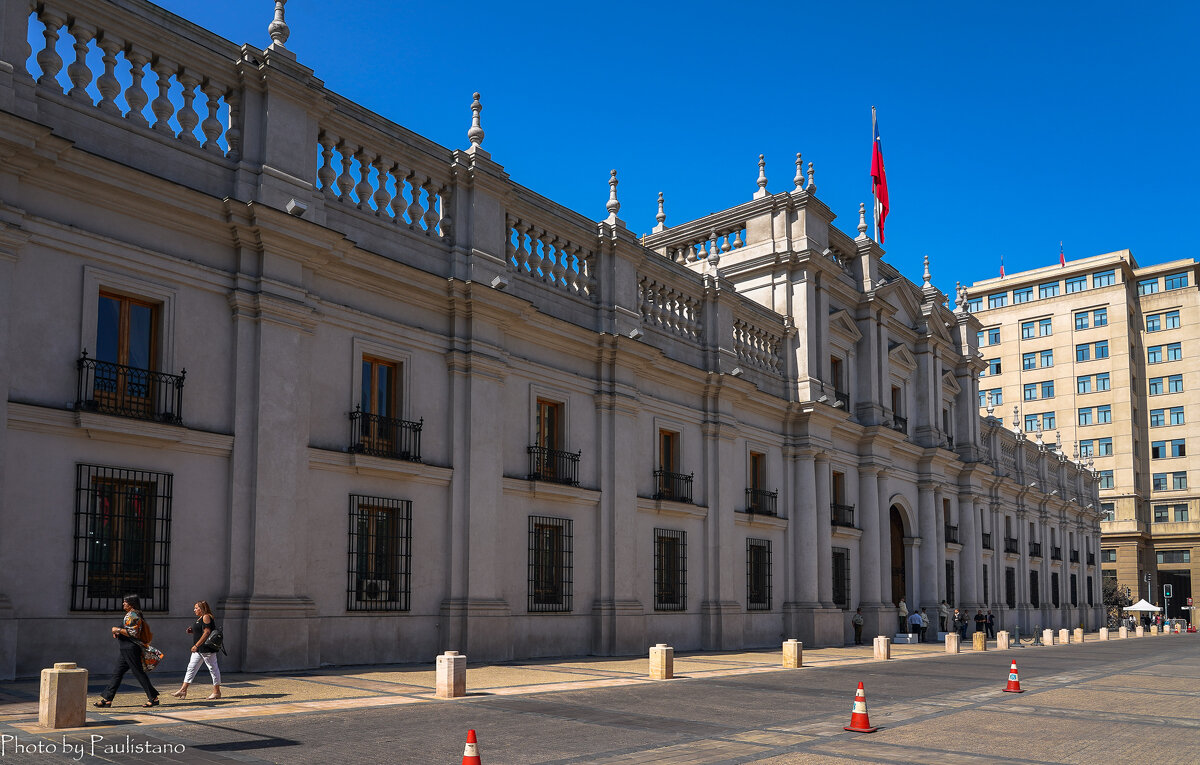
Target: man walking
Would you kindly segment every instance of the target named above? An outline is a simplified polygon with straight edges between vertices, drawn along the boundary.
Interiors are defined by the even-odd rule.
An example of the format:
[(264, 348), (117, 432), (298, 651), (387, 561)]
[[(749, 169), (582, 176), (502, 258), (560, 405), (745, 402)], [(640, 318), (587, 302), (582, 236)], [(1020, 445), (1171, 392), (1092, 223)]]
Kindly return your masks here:
[(920, 641), (921, 627), (921, 613), (914, 608), (908, 618), (908, 632), (916, 635), (918, 641)]

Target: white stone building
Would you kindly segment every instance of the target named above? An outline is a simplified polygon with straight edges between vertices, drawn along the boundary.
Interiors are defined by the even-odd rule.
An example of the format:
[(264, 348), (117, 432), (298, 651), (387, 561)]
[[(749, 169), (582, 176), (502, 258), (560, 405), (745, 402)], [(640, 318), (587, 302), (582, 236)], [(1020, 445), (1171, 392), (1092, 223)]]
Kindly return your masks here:
[[(449, 647), (478, 660), (551, 655), (640, 653), (657, 641), (688, 649), (775, 645), (790, 636), (814, 645), (842, 644), (861, 605), (869, 634), (895, 632), (895, 603), (992, 608), (1001, 627), (1100, 625), (1096, 477), (1052, 448), (1019, 438), (976, 411), (979, 323), (928, 283), (913, 284), (884, 262), (861, 220), (856, 238), (839, 231), (817, 195), (812, 165), (785, 190), (769, 191), (765, 176), (747, 203), (679, 226), (660, 225), (641, 242), (621, 222), (614, 175), (605, 220), (593, 221), (515, 183), (486, 151), (478, 118), (463, 149), (446, 149), (334, 94), (285, 48), (286, 26), (277, 18), (270, 47), (236, 46), (140, 0), (37, 2), (0, 0), (0, 592), (0, 677), (27, 676), (61, 659), (99, 668), (112, 658), (108, 630), (122, 593), (137, 591), (166, 653), (181, 656), (193, 601), (209, 599), (226, 629), (231, 667), (261, 669), (425, 660)], [(1087, 558), (1051, 569), (1038, 550), (1053, 530)], [(47, 47), (32, 52), (26, 44), (30, 24)]]

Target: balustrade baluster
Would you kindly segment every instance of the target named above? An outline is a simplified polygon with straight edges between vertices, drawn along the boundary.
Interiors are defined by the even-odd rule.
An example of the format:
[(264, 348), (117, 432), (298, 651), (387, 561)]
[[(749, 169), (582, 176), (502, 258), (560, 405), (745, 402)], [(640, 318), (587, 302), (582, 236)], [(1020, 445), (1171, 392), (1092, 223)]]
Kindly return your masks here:
[(337, 174), (332, 165), (333, 159), (333, 150), (336, 140), (325, 131), (320, 131), (318, 138), (318, 142), (321, 148), (321, 164), (318, 170), (317, 175), (320, 189), (328, 199), (335, 196), (333, 189)]
[(120, 92), (120, 83), (115, 74), (117, 55), (123, 47), (122, 41), (104, 31), (97, 39), (97, 44), (103, 53), (102, 60), (104, 67), (104, 72), (97, 78), (96, 85), (102, 97), (97, 107), (103, 112), (116, 116), (120, 116), (120, 110), (115, 101), (116, 97)]
[(228, 110), (228, 125), (225, 132), (225, 136), (228, 149), (226, 156), (235, 161), (240, 159), (240, 151), (242, 132), (240, 127), (241, 123), (241, 100), (240, 93), (235, 87), (226, 91), (225, 99)]
[(359, 180), (354, 190), (357, 201), (356, 205), (358, 209), (370, 209), (370, 202), (374, 189), (369, 180), (370, 165), (367, 161), (364, 147), (360, 145), (353, 156), (358, 165)]
[(420, 227), (424, 211), (420, 202), (420, 185), (416, 171), (414, 169), (407, 178), (411, 191), (411, 200), (407, 209), (407, 213), (410, 227), (417, 231)]
[(539, 248), (540, 239), (535, 226), (529, 224), (527, 228), (527, 240), (530, 254), (529, 263), (529, 276), (536, 278), (540, 278), (542, 273), (543, 254)]
[(573, 293), (577, 295), (584, 295), (584, 276), (583, 271), (584, 263), (582, 250), (579, 245), (573, 245), (571, 248), (572, 259), (570, 265), (571, 288)]
[(515, 229), (515, 220), (512, 215), (506, 214), (505, 260), (509, 268), (513, 268), (520, 271), (519, 262), (517, 258), (517, 248), (513, 240)]
[(726, 253), (730, 251), (731, 247), (728, 232), (721, 237), (722, 241), (720, 248), (721, 253)]
[(397, 162), (393, 164), (389, 171), (395, 185), (395, 193), (390, 202), (389, 207), (393, 223), (403, 223), (404, 212), (407, 206), (404, 196), (405, 188), (405, 179), (409, 170)]
[(125, 93), (125, 99), (130, 108), (125, 115), (126, 119), (139, 126), (148, 127), (149, 123), (143, 112), (145, 107), (149, 100), (148, 95), (142, 85), (145, 74), (144, 69), (150, 58), (149, 53), (136, 46), (132, 46), (126, 53), (126, 59), (129, 63), (131, 82)]
[(377, 155), (372, 164), (372, 166), (375, 172), (376, 190), (373, 198), (375, 203), (375, 212), (376, 216), (384, 216), (388, 215), (388, 207), (391, 201), (391, 195), (387, 188), (387, 177), (383, 161), (382, 155)]
[(351, 193), (354, 187), (354, 181), (350, 171), (352, 162), (351, 154), (348, 143), (343, 139), (337, 144), (337, 150), (340, 156), (341, 171), (336, 180), (339, 191), (339, 199), (344, 203), (352, 202)]
[(445, 184), (438, 189), (438, 194), (440, 217), (437, 228), (438, 234), (445, 240), (449, 241), (452, 236), (453, 219), (448, 213), (449, 210), (453, 209), (451, 200), (453, 192), (452, 188), (449, 184)]
[(556, 236), (553, 241), (556, 256), (553, 268), (553, 278), (555, 286), (560, 287), (566, 287), (569, 291), (569, 283), (566, 278), (569, 264), (569, 256), (567, 252), (564, 248), (565, 242)]
[(202, 87), (202, 91), (207, 98), (207, 115), (201, 124), (201, 129), (206, 139), (202, 148), (213, 153), (220, 154), (222, 151), (219, 144), (222, 127), (221, 122), (217, 115), (220, 107), (219, 101), (225, 90), (223, 86), (208, 79)]
[(45, 42), (44, 48), (38, 52), (36, 60), (42, 73), (37, 80), (37, 85), (62, 93), (62, 88), (58, 81), (57, 77), (63, 66), (63, 61), (57, 52), (56, 47), (59, 37), (59, 29), (65, 24), (65, 18), (52, 8), (44, 7), (38, 17), (44, 26), (43, 35)]
[(423, 217), (426, 234), (432, 236), (436, 236), (439, 217), (437, 194), (433, 185), (433, 181), (432, 177), (427, 177), (425, 182), (421, 185), (425, 195), (425, 203), (426, 209)]
[(94, 37), (96, 32), (95, 27), (84, 24), (77, 20), (71, 25), (69, 30), (74, 39), (73, 47), (75, 54), (75, 60), (67, 68), (68, 77), (73, 84), (68, 96), (92, 106), (93, 101), (86, 87), (91, 83), (93, 75), (86, 61), (89, 43)]
[(195, 89), (201, 80), (185, 70), (181, 70), (177, 77), (182, 87), (183, 105), (177, 114), (177, 120), (181, 129), (178, 135), (179, 139), (188, 144), (195, 146), (200, 144), (194, 133), (196, 127), (199, 123), (199, 117), (193, 106), (195, 95)]
[(541, 244), (541, 250), (543, 255), (542, 270), (542, 282), (549, 284), (554, 284), (554, 278), (555, 254), (552, 244), (553, 237), (546, 230), (540, 230), (539, 237)]
[(736, 249), (740, 248), (744, 246), (743, 242), (740, 236), (740, 229), (734, 232), (734, 237), (733, 248)]
[(178, 67), (170, 60), (160, 57), (155, 57), (151, 64), (151, 68), (158, 76), (157, 83), (159, 94), (151, 103), (151, 110), (157, 119), (151, 128), (157, 131), (174, 137), (174, 132), (168, 122), (174, 113), (174, 106), (169, 97), (170, 79)]

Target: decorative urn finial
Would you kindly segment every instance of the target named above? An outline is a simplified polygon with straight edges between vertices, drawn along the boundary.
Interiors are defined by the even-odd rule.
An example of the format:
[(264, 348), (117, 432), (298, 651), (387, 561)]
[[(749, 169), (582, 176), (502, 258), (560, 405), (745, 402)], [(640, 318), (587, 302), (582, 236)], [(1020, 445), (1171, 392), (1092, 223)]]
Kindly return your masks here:
[(768, 180), (765, 174), (765, 155), (760, 153), (758, 161), (759, 173), (757, 181), (758, 189), (754, 194), (754, 199), (768, 195), (767, 188)]
[(610, 175), (610, 195), (606, 207), (609, 214), (608, 222), (614, 222), (620, 209), (620, 203), (618, 199), (617, 190), (618, 182), (616, 169), (612, 169)]
[(664, 194), (660, 191), (658, 194), (657, 203), (658, 207), (656, 216), (657, 224), (652, 231), (657, 232), (665, 230), (665, 225), (666, 215), (664, 209)]
[(802, 156), (800, 152), (796, 152), (796, 174), (793, 180), (796, 191), (804, 188), (805, 178), (803, 167)]
[(923, 277), (923, 287), (931, 287), (931, 276), (929, 266), (929, 258), (926, 254), (923, 259), (924, 266)]
[(859, 221), (857, 229), (861, 237), (865, 237), (868, 229), (867, 223), (865, 219), (865, 203), (860, 203), (859, 216)]
[(283, 48), (290, 35), (290, 31), (288, 26), (285, 21), (285, 17), (284, 6), (287, 0), (275, 0), (274, 18), (268, 27), (268, 32), (273, 42), (272, 44), (277, 46)]
[(472, 125), (467, 134), (470, 143), (474, 146), (481, 146), (485, 133), (481, 126), (480, 114), (482, 109), (479, 92), (473, 93), (473, 102), (471, 106), (472, 114)]

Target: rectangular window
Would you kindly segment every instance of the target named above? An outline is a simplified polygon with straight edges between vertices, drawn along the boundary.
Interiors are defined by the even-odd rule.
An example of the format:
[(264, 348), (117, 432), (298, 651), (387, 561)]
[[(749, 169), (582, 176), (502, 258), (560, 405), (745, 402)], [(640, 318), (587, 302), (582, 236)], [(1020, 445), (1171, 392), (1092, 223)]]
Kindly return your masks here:
[(1052, 321), (1049, 317), (1038, 321), (1039, 336), (1048, 336), (1052, 335)]
[(1156, 473), (1152, 475), (1152, 490), (1157, 491), (1165, 491), (1168, 487), (1168, 475), (1165, 473)]
[(988, 564), (982, 564), (982, 582), (981, 580), (982, 587), (983, 601), (986, 605), (990, 603), (989, 596), (989, 568)]
[(1015, 568), (1011, 567), (1006, 567), (1005, 572), (1005, 601), (1009, 609), (1016, 608), (1016, 575)]
[(1001, 372), (1001, 359), (992, 359), (987, 361), (987, 375), (999, 375)]
[(1059, 293), (1059, 282), (1058, 281), (1042, 284), (1038, 286), (1039, 298), (1044, 299), (1057, 296)]
[(850, 552), (848, 548), (833, 547), (832, 552), (832, 594), (833, 602), (842, 609), (848, 610), (850, 603)]
[(1098, 327), (1106, 326), (1108, 324), (1107, 317), (1107, 308), (1102, 308), (1100, 309), (1096, 309), (1093, 314), (1093, 326)]
[(1117, 563), (1117, 551), (1114, 549), (1101, 549), (1101, 563)]
[(766, 458), (765, 454), (751, 451), (749, 462), (750, 473), (749, 477), (750, 481), (750, 488), (756, 490), (764, 489), (766, 484)]
[(1096, 391), (1099, 392), (1110, 390), (1110, 373), (1104, 373), (1096, 374)]
[(982, 310), (983, 303), (982, 298), (974, 298), (967, 301), (967, 310), (972, 313), (976, 313)]
[(1181, 407), (1172, 407), (1169, 411), (1169, 425), (1178, 425), (1185, 424), (1184, 413), (1184, 407), (1180, 406)]
[(1095, 273), (1092, 277), (1092, 284), (1093, 288), (1097, 288), (1101, 287), (1110, 286), (1115, 283), (1115, 270), (1110, 270), (1108, 271)]
[(1166, 358), (1167, 361), (1176, 361), (1182, 359), (1182, 350), (1181, 343), (1178, 342), (1167, 345)]
[(1137, 286), (1138, 295), (1144, 295), (1156, 293), (1159, 291), (1159, 282), (1157, 278), (1152, 278), (1138, 281)]
[(1094, 456), (1094, 441), (1090, 439), (1086, 440), (1082, 440), (1078, 442), (1079, 452), (1081, 458), (1085, 458)]
[(1172, 490), (1187, 490), (1187, 475), (1186, 471), (1172, 472)]
[(1007, 293), (997, 293), (988, 296), (988, 308), (991, 309), (1003, 307), (1007, 305)]
[(1181, 392), (1184, 390), (1183, 385), (1183, 374), (1169, 376), (1167, 379), (1168, 381), (1168, 392), (1171, 393)]
[(1070, 597), (1071, 606), (1078, 606), (1077, 581), (1077, 574), (1073, 573), (1069, 577)]
[(1040, 594), (1039, 571), (1029, 571), (1029, 586), (1030, 604), (1035, 608), (1040, 607)]
[(1165, 290), (1171, 290), (1181, 289), (1188, 286), (1188, 274), (1185, 272), (1166, 276), (1165, 279)]
[(1146, 332), (1156, 332), (1161, 330), (1161, 316), (1158, 314), (1154, 314), (1146, 316)]
[(1153, 441), (1151, 447), (1151, 459), (1158, 459), (1165, 458), (1167, 453), (1166, 441)]
[(572, 610), (573, 593), (572, 568), (573, 547), (572, 536), (572, 521), (568, 519), (529, 515), (528, 612), (568, 612)]
[(656, 528), (654, 554), (655, 610), (666, 611), (686, 611), (686, 531)]
[(410, 606), (411, 548), (411, 501), (356, 495), (349, 496), (349, 555), (347, 597), (347, 611), (408, 611)]
[(1024, 422), (1025, 420), (1025, 428), (1026, 432), (1036, 432), (1039, 428), (1039, 416), (1035, 414), (1028, 415), (1025, 415)]
[(1090, 408), (1080, 408), (1078, 411), (1078, 425), (1084, 426), (1093, 424), (1093, 409), (1089, 407)]
[(1092, 385), (1092, 377), (1090, 376), (1079, 376), (1077, 379), (1077, 394), (1083, 394), (1090, 393)]
[(1163, 361), (1162, 346), (1151, 346), (1147, 348), (1147, 362), (1151, 364), (1160, 363)]
[(671, 430), (659, 429), (659, 470), (671, 473), (679, 473), (680, 456), (679, 452), (680, 434)]
[(1041, 352), (1040, 356), (1041, 366), (1042, 368), (1052, 367), (1054, 363), (1053, 350), (1046, 350)]
[(1164, 393), (1164, 386), (1163, 384), (1164, 378), (1159, 377), (1149, 379), (1148, 394), (1152, 396), (1155, 395), (1160, 395)]
[(987, 329), (987, 336), (988, 344), (992, 345), (1000, 343), (1000, 329), (998, 328)]
[(1013, 303), (1018, 304), (1030, 302), (1033, 298), (1033, 287), (1026, 287), (1028, 288), (1014, 289), (1013, 292)]
[(990, 405), (994, 407), (1002, 404), (1002, 389), (998, 388), (997, 389), (983, 390), (981, 389), (979, 393), (979, 404), (980, 408), (984, 408)]
[(179, 402), (172, 403), (176, 383), (174, 376), (157, 375), (159, 308), (156, 304), (125, 296), (100, 292), (98, 299), (95, 357), (80, 359), (81, 372), (89, 375), (80, 380), (80, 400), (76, 407), (107, 413), (146, 419), (160, 419), (178, 422)]
[(1161, 564), (1180, 563), (1190, 563), (1190, 550), (1163, 550), (1157, 552), (1157, 562)]
[(1102, 341), (1097, 341), (1093, 347), (1095, 359), (1102, 359), (1109, 358), (1109, 344), (1107, 340)]
[(1085, 343), (1076, 345), (1076, 362), (1083, 362), (1090, 360), (1090, 345)]
[(1051, 572), (1051, 599), (1052, 605), (1056, 608), (1060, 606), (1059, 587), (1059, 580), (1060, 578), (1058, 572)]
[(945, 576), (946, 602), (949, 604), (956, 604), (955, 594), (955, 581), (954, 560), (947, 560), (945, 563)]
[(75, 523), (71, 609), (85, 611), (117, 611), (125, 594), (139, 595), (145, 611), (166, 611), (168, 607), (170, 532), (173, 474), (76, 464)]
[(1189, 518), (1188, 508), (1187, 504), (1173, 505), (1173, 520), (1176, 522), (1188, 522)]
[(1153, 508), (1153, 522), (1158, 523), (1168, 522), (1170, 506), (1166, 505), (1155, 505)]
[(1086, 276), (1080, 276), (1078, 277), (1072, 277), (1065, 280), (1065, 291), (1069, 294), (1083, 291), (1087, 289), (1087, 281)]
[(1042, 413), (1042, 429), (1047, 431), (1055, 429), (1057, 427), (1055, 413), (1053, 412)]
[(1036, 353), (1024, 353), (1022, 356), (1022, 369), (1027, 370), (1036, 369)]
[(1021, 323), (1021, 339), (1031, 339), (1035, 337), (1035, 323), (1031, 321)]
[(1113, 489), (1115, 485), (1114, 480), (1114, 470), (1103, 470), (1099, 472), (1100, 479), (1099, 484), (1099, 488), (1104, 489)]
[(1186, 439), (1175, 439), (1170, 442), (1170, 457), (1182, 457), (1186, 456)]
[(1110, 502), (1101, 503), (1101, 509), (1104, 515), (1103, 520), (1107, 521), (1111, 521), (1115, 519), (1115, 503)]
[(1104, 405), (1096, 408), (1096, 422), (1099, 424), (1112, 422), (1111, 405)]
[(1180, 310), (1175, 310), (1164, 313), (1164, 323), (1163, 325), (1165, 329), (1174, 329), (1180, 327)]
[(1074, 317), (1076, 330), (1084, 330), (1089, 328), (1089, 314), (1085, 310), (1084, 312), (1076, 313)]
[(1097, 440), (1097, 456), (1113, 456), (1113, 445), (1111, 436)]
[(536, 421), (536, 446), (546, 449), (561, 450), (563, 442), (563, 403), (538, 398), (536, 404), (537, 408)]
[(1037, 400), (1037, 384), (1035, 383), (1023, 384), (1023, 400), (1028, 401)]
[(746, 563), (747, 567), (747, 610), (770, 610), (772, 597), (771, 586), (771, 542), (767, 540), (748, 538)]
[(1163, 409), (1150, 410), (1150, 427), (1160, 427), (1166, 425), (1166, 410)]

